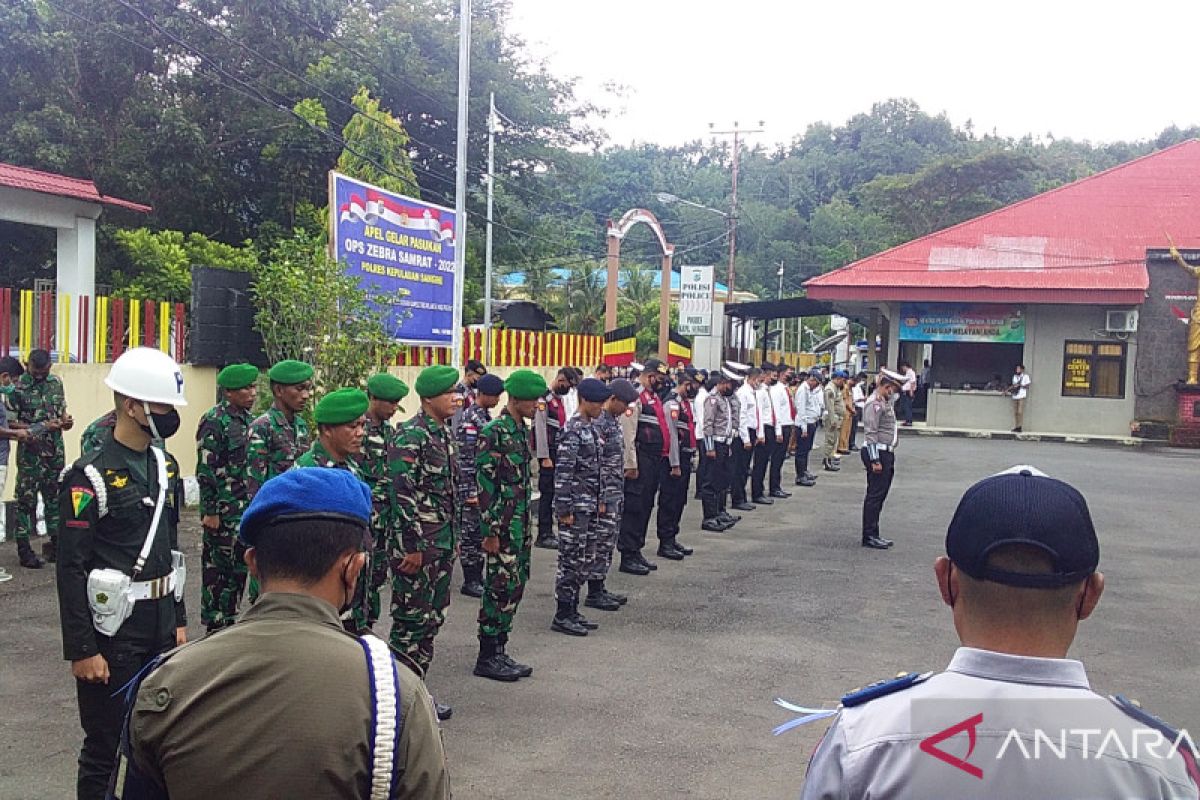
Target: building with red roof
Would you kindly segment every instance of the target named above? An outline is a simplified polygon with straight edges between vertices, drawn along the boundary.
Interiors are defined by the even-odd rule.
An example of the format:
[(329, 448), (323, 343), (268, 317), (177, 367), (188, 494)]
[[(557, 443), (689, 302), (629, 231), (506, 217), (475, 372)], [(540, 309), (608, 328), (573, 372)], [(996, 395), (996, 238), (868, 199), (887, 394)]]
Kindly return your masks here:
[(1189, 260), (1200, 255), (1200, 140), (1190, 140), (863, 259), (806, 282), (809, 298), (831, 302), (846, 315), (867, 321), (883, 341), (882, 356), (889, 366), (906, 359), (920, 372), (923, 360), (930, 359), (927, 422), (933, 426), (1008, 430), (1014, 426), (1012, 397), (984, 387), (997, 381), (1008, 387), (1016, 365), (1024, 363), (1031, 378), (1023, 426), (1026, 431), (1128, 435), (1135, 420), (1173, 420), (1177, 406), (1174, 386), (1186, 376), (1186, 315), (1195, 302), (1196, 280), (1166, 255), (1172, 240)]

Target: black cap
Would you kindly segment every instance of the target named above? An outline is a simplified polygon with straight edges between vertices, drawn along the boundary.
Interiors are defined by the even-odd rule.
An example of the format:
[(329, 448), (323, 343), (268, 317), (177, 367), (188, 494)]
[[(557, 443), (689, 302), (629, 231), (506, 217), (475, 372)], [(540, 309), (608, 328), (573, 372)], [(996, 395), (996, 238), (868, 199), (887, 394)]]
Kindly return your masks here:
[(620, 400), (628, 404), (636, 401), (640, 394), (638, 389), (628, 379), (618, 378), (611, 381), (608, 385), (615, 397)]
[(667, 366), (660, 360), (655, 358), (650, 358), (645, 362), (643, 372), (657, 373), (663, 375), (668, 375), (669, 373)]
[[(1056, 588), (1079, 583), (1095, 572), (1099, 562), (1099, 544), (1086, 501), (1074, 487), (1028, 466), (1019, 466), (982, 480), (968, 489), (960, 501), (946, 535), (946, 552), (951, 561), (971, 577), (1019, 587)], [(1047, 574), (1026, 574), (1003, 571), (988, 566), (988, 556), (997, 549), (1009, 545), (1026, 545), (1042, 550), (1053, 560), (1054, 572)]]
[(606, 400), (613, 394), (613, 390), (606, 383), (594, 378), (585, 378), (579, 383), (578, 390), (579, 396), (582, 400), (590, 402), (602, 402)]
[(476, 384), (476, 390), (480, 394), (499, 397), (504, 391), (504, 381), (496, 375), (488, 373), (481, 376)]
[(466, 371), (481, 376), (487, 374), (487, 369), (480, 361), (473, 359), (467, 361), (466, 367)]

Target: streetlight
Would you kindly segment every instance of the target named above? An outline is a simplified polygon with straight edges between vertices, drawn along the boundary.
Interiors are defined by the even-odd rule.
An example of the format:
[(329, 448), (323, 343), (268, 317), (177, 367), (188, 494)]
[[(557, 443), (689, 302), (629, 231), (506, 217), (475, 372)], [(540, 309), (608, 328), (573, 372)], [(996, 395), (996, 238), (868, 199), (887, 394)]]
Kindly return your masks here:
[(665, 192), (658, 192), (654, 195), (658, 201), (664, 204), (668, 205), (677, 203), (704, 210), (718, 215), (727, 220), (732, 216), (727, 212), (723, 211), (681, 198), (673, 194)]

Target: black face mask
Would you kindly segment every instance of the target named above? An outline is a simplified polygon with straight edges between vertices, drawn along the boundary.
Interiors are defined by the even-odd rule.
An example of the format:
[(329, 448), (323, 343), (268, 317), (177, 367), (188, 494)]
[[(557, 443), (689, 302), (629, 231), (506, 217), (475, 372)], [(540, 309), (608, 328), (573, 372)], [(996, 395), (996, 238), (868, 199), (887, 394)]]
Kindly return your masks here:
[(560, 396), (564, 396), (569, 393), (570, 387), (566, 386), (556, 385), (554, 388), (554, 393)]
[(143, 404), (143, 409), (149, 423), (140, 425), (143, 431), (153, 439), (164, 440), (171, 437), (179, 430), (181, 423), (180, 417), (177, 410), (173, 408), (165, 414), (152, 413), (147, 404)]

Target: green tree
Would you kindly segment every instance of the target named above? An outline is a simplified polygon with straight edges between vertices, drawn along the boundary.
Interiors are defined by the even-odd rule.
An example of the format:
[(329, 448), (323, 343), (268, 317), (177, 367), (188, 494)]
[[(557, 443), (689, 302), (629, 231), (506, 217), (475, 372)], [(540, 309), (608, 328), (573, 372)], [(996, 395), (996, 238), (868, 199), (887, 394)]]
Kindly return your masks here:
[(352, 102), (358, 113), (350, 119), (343, 130), (343, 138), (346, 144), (337, 161), (338, 170), (350, 176), (393, 192), (420, 198), (420, 188), (408, 154), (410, 140), (400, 120), (381, 108), (379, 100), (372, 97), (364, 86), (354, 96)]
[(199, 233), (185, 233), (175, 230), (152, 231), (146, 228), (115, 230), (114, 238), (126, 268), (113, 274), (114, 294), (127, 298), (177, 302), (191, 302), (191, 270), (193, 266), (205, 266), (252, 272), (257, 268), (258, 261), (255, 249), (248, 242), (240, 248), (214, 241)]

